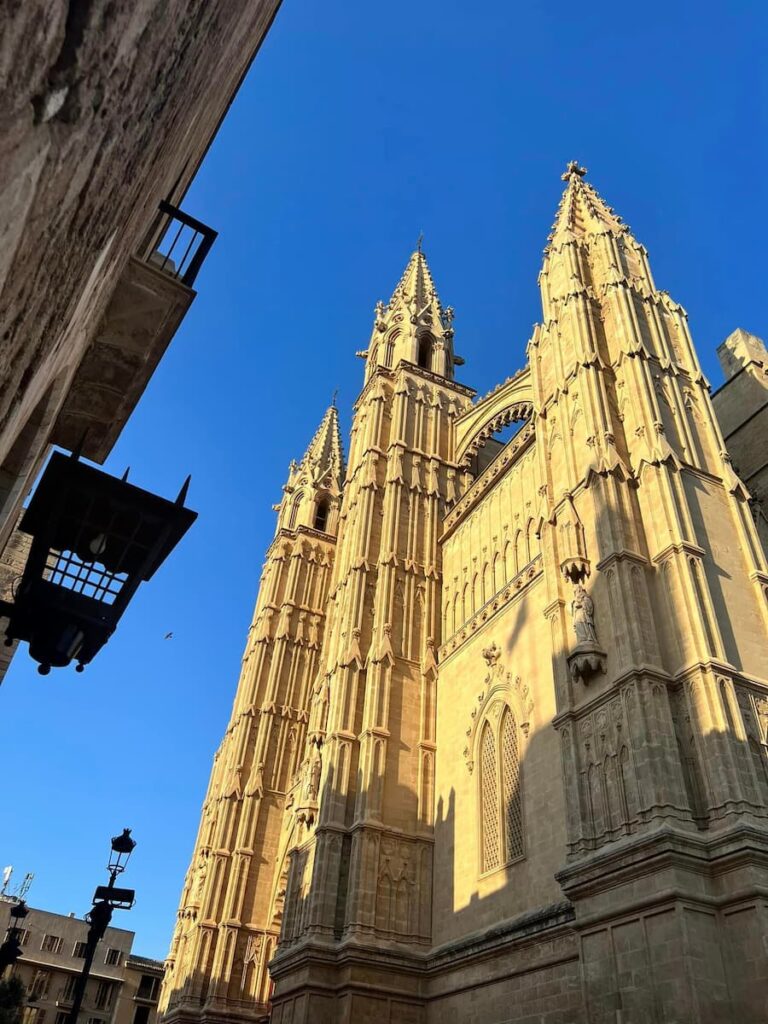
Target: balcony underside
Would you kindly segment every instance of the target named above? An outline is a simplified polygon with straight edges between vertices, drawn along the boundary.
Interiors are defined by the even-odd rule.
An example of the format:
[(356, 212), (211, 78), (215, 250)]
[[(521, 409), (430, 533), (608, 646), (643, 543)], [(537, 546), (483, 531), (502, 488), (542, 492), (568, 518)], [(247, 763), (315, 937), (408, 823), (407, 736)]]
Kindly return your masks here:
[(83, 440), (82, 456), (100, 463), (106, 458), (135, 407), (196, 294), (192, 289), (151, 263), (130, 257), (98, 329), (75, 375), (68, 395), (51, 434), (51, 443), (73, 451)]

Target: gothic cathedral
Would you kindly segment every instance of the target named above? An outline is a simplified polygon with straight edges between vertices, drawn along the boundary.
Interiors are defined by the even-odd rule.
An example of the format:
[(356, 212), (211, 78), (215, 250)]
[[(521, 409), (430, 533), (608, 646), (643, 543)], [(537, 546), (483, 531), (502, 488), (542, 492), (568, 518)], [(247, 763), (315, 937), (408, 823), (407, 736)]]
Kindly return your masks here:
[[(768, 571), (748, 493), (731, 462), (681, 306), (654, 284), (647, 252), (572, 162), (540, 274), (542, 317), (527, 346), (528, 363), (483, 398), (455, 380), (453, 310), (442, 305), (421, 248), (413, 254), (388, 304), (378, 303), (345, 466), (336, 407), (329, 408), (300, 463), (291, 463), (247, 641), (232, 716), (214, 764), (168, 962), (163, 1001), (166, 1024), (242, 1024), (268, 1018), (275, 1024), (712, 1024), (768, 1020), (768, 667)], [(514, 421), (522, 425), (505, 444), (493, 437)]]

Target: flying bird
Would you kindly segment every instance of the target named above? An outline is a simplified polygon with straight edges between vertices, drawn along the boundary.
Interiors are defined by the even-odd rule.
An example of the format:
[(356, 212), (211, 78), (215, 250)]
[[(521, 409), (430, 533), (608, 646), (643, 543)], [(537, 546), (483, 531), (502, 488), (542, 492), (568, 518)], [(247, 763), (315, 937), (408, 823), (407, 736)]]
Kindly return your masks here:
[(174, 634), (172, 633), (174, 632), (169, 632), (165, 634), (164, 639), (167, 640), (172, 639)]

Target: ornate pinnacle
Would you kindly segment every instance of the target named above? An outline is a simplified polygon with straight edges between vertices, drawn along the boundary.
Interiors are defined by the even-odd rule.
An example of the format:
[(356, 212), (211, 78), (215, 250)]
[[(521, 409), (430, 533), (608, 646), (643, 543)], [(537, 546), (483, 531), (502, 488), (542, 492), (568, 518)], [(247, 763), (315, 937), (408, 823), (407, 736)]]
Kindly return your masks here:
[(584, 167), (580, 167), (578, 161), (569, 161), (565, 172), (561, 176), (562, 180), (566, 181), (570, 181), (576, 178), (583, 178), (586, 174), (588, 170)]

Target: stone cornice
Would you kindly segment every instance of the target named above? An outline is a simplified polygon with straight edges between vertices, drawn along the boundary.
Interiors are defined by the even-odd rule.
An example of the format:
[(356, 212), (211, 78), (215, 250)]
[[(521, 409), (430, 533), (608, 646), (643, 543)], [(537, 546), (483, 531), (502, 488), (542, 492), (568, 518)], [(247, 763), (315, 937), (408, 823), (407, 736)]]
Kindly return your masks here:
[(420, 367), (406, 360), (400, 360), (394, 369), (380, 365), (379, 364), (364, 385), (353, 405), (353, 409), (357, 409), (362, 402), (367, 398), (368, 393), (378, 381), (383, 378), (394, 384), (398, 374), (403, 370), (446, 389), (454, 391), (470, 398), (474, 397), (476, 393), (475, 389), (459, 383)]
[[(716, 871), (727, 872), (739, 863), (759, 861), (768, 868), (768, 832), (743, 822), (732, 829), (703, 834), (676, 829), (666, 824), (653, 831), (616, 840), (608, 846), (581, 857), (556, 873), (556, 878), (566, 892), (578, 898), (606, 890), (626, 881), (657, 873), (665, 866), (676, 866), (700, 875), (710, 876)], [(676, 889), (648, 894), (644, 902), (691, 898), (690, 890)], [(728, 891), (718, 900), (710, 896), (711, 902), (733, 902), (734, 894)], [(614, 907), (604, 911), (606, 916), (615, 915)]]
[(302, 536), (315, 541), (324, 542), (331, 548), (335, 549), (337, 542), (337, 537), (302, 525), (298, 527), (294, 530), (290, 530), (284, 527), (279, 529), (273, 538), (268, 547), (265, 554), (265, 561), (269, 558), (278, 541), (283, 540), (294, 541), (298, 540)]

